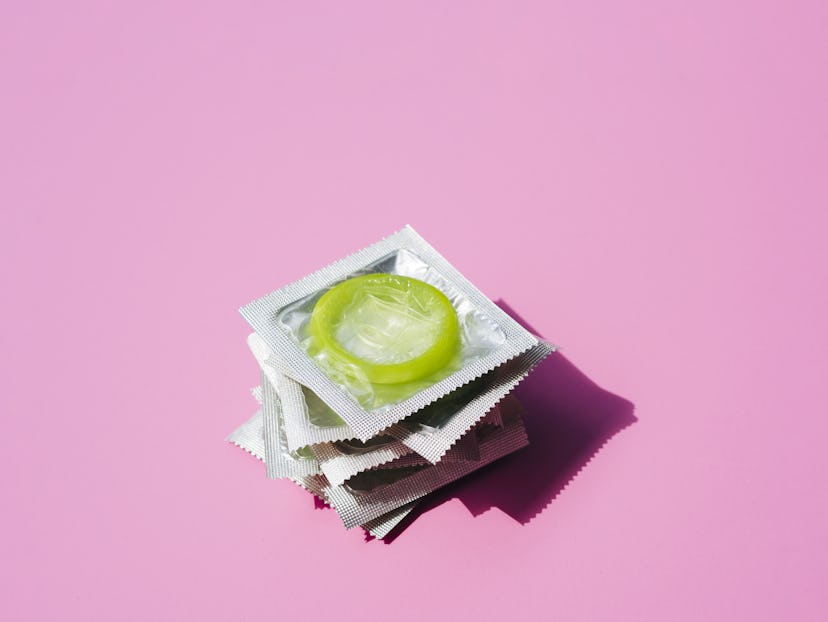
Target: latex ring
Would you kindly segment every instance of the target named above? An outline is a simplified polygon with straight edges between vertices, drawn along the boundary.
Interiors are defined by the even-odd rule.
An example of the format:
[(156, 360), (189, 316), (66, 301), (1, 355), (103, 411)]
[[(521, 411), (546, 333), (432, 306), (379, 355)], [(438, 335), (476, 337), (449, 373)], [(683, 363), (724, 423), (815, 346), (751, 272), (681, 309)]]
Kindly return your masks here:
[(320, 348), (338, 362), (357, 367), (370, 382), (378, 384), (399, 384), (424, 378), (446, 366), (457, 352), (459, 345), (459, 327), (456, 313), (450, 301), (440, 290), (421, 280), (393, 274), (375, 273), (352, 278), (335, 285), (318, 300), (312, 312), (309, 329)]

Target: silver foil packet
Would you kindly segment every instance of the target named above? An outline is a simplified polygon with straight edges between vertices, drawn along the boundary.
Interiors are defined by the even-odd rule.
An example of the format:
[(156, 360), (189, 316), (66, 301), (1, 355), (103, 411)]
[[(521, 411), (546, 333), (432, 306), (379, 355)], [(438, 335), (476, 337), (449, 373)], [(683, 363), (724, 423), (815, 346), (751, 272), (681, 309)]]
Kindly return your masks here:
[(269, 346), (255, 333), (251, 333), (247, 340), (248, 346), (265, 375), (280, 395), (288, 445), (291, 451), (317, 444), (357, 438), (356, 432), (349, 427), (343, 419), (309, 389), (286, 375), (286, 365), (277, 358)]
[(244, 450), (263, 462), (266, 462), (266, 453), (265, 449), (263, 413), (260, 409), (248, 420), (235, 429), (226, 439), (229, 442)]
[[(556, 348), (543, 340), (504, 364), (452, 392), (383, 432), (434, 463), (444, 459), (475, 460), (477, 455), (474, 439), (465, 433), (490, 411), (524, 379), (530, 371)], [(248, 337), (248, 345), (266, 375), (279, 389), (286, 435), (289, 449), (294, 451), (312, 444), (357, 439), (357, 433), (311, 390), (281, 372), (286, 367), (255, 332)], [(457, 450), (448, 454), (450, 447)]]
[(481, 458), (479, 462), (441, 462), (435, 465), (417, 465), (394, 469), (376, 469), (364, 472), (340, 486), (334, 486), (322, 475), (300, 477), (296, 478), (306, 489), (317, 491), (337, 512), (348, 529), (373, 520), (422, 497), (437, 489), (527, 445), (528, 441), (522, 421), (516, 412), (503, 413), (503, 427), (487, 426), (480, 430), (480, 446)]
[(281, 412), (281, 407), (278, 393), (262, 371), (262, 404), (263, 426), (267, 473), (267, 478), (287, 478), (322, 473), (319, 464), (309, 447), (292, 452), (288, 449)]
[[(272, 455), (267, 475), (272, 478), (287, 477), (321, 472), (334, 484), (340, 484), (349, 478), (361, 472), (413, 453), (412, 449), (390, 436), (377, 436), (366, 442), (353, 439), (311, 445), (292, 450), (287, 439), (282, 393), (273, 385), (272, 378), (275, 372), (268, 374), (262, 371), (262, 384), (258, 389), (262, 396), (263, 409), (267, 414), (265, 423), (265, 444)], [(479, 454), (475, 434), (466, 434), (446, 455), (446, 460), (478, 460)]]
[[(285, 408), (281, 391), (277, 390), (275, 382), (284, 389), (287, 385), (281, 381), (285, 377), (265, 365), (261, 372), (262, 384), (259, 388), (262, 396), (266, 451), (270, 458), (267, 471), (270, 478), (285, 478), (322, 472), (332, 482), (338, 484), (363, 471), (412, 453), (412, 449), (391, 436), (378, 436), (366, 442), (353, 439), (318, 444), (291, 449), (284, 415), (289, 411)], [(471, 434), (450, 451), (447, 460), (477, 459), (479, 455), (475, 436)]]
[(310, 447), (319, 463), (321, 471), (333, 485), (341, 484), (351, 477), (361, 472), (414, 453), (411, 449), (392, 437), (378, 436), (365, 442), (356, 440), (317, 444)]
[(418, 502), (411, 502), (386, 514), (360, 525), (363, 529), (375, 538), (382, 539), (388, 536), (414, 509)]
[[(264, 423), (263, 414), (260, 409), (248, 420), (231, 433), (226, 440), (255, 457), (266, 464), (266, 457), (264, 443)], [(361, 525), (364, 530), (377, 539), (383, 539), (408, 516), (416, 506), (417, 502), (411, 502), (393, 510), (386, 514)], [(325, 498), (317, 495), (322, 501), (328, 503)], [(294, 479), (296, 484), (302, 485)]]
[[(338, 485), (366, 470), (383, 467), (397, 468), (402, 465), (429, 464), (429, 460), (418, 454), (404, 444), (390, 436), (378, 436), (366, 442), (350, 440), (319, 444), (310, 446), (311, 450), (319, 462), (320, 469), (332, 485)], [(480, 456), (477, 438), (472, 429), (447, 451), (443, 459), (449, 461), (478, 461)]]
[[(478, 290), (443, 257), (410, 227), (406, 228), (360, 251), (259, 299), (239, 309), (243, 316), (284, 365), (280, 371), (309, 388), (351, 428), (359, 440), (365, 441), (442, 397), (537, 345), (539, 341)], [(314, 336), (308, 328), (314, 306), (332, 287), (351, 278), (368, 274), (384, 274), (416, 279), (436, 288), (449, 300), (459, 321), (459, 348), (456, 358), (440, 373), (402, 385), (389, 385), (368, 381), (360, 371), (331, 364), (314, 342)]]
[[(309, 389), (278, 371), (285, 366), (275, 358), (267, 345), (253, 332), (248, 338), (248, 346), (259, 364), (262, 371), (279, 395), (283, 427), (289, 451), (296, 452), (308, 447), (316, 447), (339, 441), (358, 441), (355, 432)], [(442, 451), (430, 450), (430, 460), (435, 462), (443, 457), (451, 446), (453, 450), (444, 457), (449, 460), (476, 460), (479, 454), (474, 436), (468, 436), (461, 439), (452, 438), (450, 442), (444, 439), (440, 446)], [(423, 428), (402, 435), (400, 442), (413, 452), (413, 443), (422, 447), (432, 447), (437, 440), (432, 429)], [(398, 446), (395, 450), (400, 456), (408, 452)], [(254, 396), (261, 391), (261, 386), (252, 390)]]
[(406, 419), (390, 427), (387, 431), (388, 435), (396, 438), (433, 463), (437, 463), (453, 444), (485, 416), (496, 415), (495, 409), (542, 360), (555, 351), (555, 346), (540, 340), (535, 346), (511, 360)]

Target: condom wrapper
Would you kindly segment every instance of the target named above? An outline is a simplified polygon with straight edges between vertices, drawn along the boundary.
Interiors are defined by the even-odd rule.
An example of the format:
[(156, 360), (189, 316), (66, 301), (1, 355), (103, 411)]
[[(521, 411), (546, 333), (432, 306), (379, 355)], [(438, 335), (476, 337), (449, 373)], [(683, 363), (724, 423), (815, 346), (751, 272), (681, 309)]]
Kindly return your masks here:
[(485, 417), (497, 415), (496, 405), (509, 396), (522, 380), (545, 358), (556, 348), (541, 340), (537, 345), (471, 383), (459, 389), (408, 418), (388, 428), (387, 432), (435, 464), (440, 461), (459, 436), (463, 435)]
[[(317, 446), (342, 441), (358, 441), (356, 433), (310, 390), (278, 371), (285, 366), (276, 360), (265, 343), (255, 333), (248, 336), (248, 344), (261, 369), (279, 395), (285, 434), (289, 451), (295, 452), (310, 446)], [(457, 442), (460, 436), (471, 427), (473, 422), (469, 421), (455, 436), (438, 441), (434, 428), (415, 429), (409, 432), (397, 433), (400, 442), (410, 450), (415, 446), (429, 448), (429, 460), (435, 462), (444, 456), (448, 459), (475, 460), (478, 456), (477, 447), (473, 437), (469, 437), (463, 442)], [(408, 452), (399, 446), (396, 450), (400, 456)], [(254, 396), (261, 391), (261, 386), (252, 389)], [(484, 415), (485, 410), (479, 410), (479, 416)], [(454, 450), (446, 455), (450, 446)], [(454, 430), (450, 427), (449, 432), (455, 434)], [(439, 441), (439, 448), (433, 445)]]
[(335, 509), (347, 529), (360, 525), (376, 538), (384, 538), (402, 525), (420, 499), (439, 488), (525, 446), (529, 442), (521, 418), (522, 410), (513, 394), (516, 387), (556, 347), (528, 332), (484, 295), (409, 226), (391, 236), (245, 306), (240, 311), (254, 330), (247, 342), (260, 368), (260, 386), (250, 390), (262, 409), (227, 439), (265, 462), (268, 478), (288, 478)]
[(307, 447), (293, 452), (289, 450), (284, 430), (279, 395), (262, 372), (262, 407), (267, 477), (272, 479), (284, 478), (321, 473), (320, 465), (313, 454)]
[[(292, 450), (287, 440), (282, 394), (277, 388), (280, 375), (272, 369), (265, 367), (261, 373), (262, 385), (253, 390), (254, 397), (261, 396), (265, 425), (266, 452), (269, 457), (267, 473), (269, 478), (289, 478), (301, 474), (323, 473), (333, 484), (339, 484), (363, 471), (392, 462), (415, 452), (394, 437), (380, 435), (365, 443), (354, 439), (320, 443)], [(467, 434), (447, 452), (445, 459), (449, 461), (480, 459), (475, 434)], [(426, 459), (418, 455), (417, 459), (427, 464)]]
[(417, 502), (415, 501), (404, 505), (370, 521), (366, 522), (360, 526), (372, 536), (377, 539), (382, 539), (387, 537), (394, 529), (398, 527), (407, 516), (415, 509)]
[[(387, 434), (435, 464), (442, 459), (475, 459), (476, 451), (469, 436), (466, 445), (455, 446), (459, 440), (502, 399), (507, 395), (547, 356), (555, 350), (554, 346), (540, 339), (537, 344), (513, 359), (466, 385), (441, 398), (415, 414), (386, 430)], [(288, 445), (292, 451), (323, 442), (349, 441), (357, 438), (357, 434), (308, 388), (277, 370), (285, 368), (285, 364), (277, 360), (267, 345), (255, 333), (248, 336), (248, 345), (262, 368), (279, 390)]]
[[(406, 228), (356, 253), (250, 303), (240, 309), (242, 315), (284, 365), (284, 373), (310, 389), (352, 428), (360, 441), (366, 441), (388, 427), (538, 344), (538, 340), (478, 290), (440, 254), (411, 228)], [(372, 274), (396, 275), (421, 281), (439, 290), (451, 303), (458, 323), (459, 343), (451, 361), (433, 373), (404, 383), (387, 384), (377, 381), (358, 366), (347, 366), (330, 353), (311, 328), (315, 304), (336, 286), (350, 279)], [(375, 307), (381, 303), (365, 304), (371, 315), (377, 316)]]
[[(312, 451), (319, 463), (320, 469), (331, 484), (338, 485), (366, 470), (377, 468), (395, 468), (402, 465), (429, 464), (428, 460), (393, 437), (380, 435), (365, 443), (355, 440), (320, 444), (311, 446)], [(476, 437), (473, 433), (468, 433), (446, 453), (443, 459), (449, 462), (460, 461), (479, 461), (479, 449)]]
[[(317, 448), (341, 441), (359, 443), (354, 432), (325, 404), (311, 391), (278, 371), (283, 365), (273, 359), (269, 349), (254, 332), (248, 338), (248, 344), (261, 369), (279, 395), (284, 430), (289, 451), (296, 452), (308, 447)], [(475, 460), (479, 457), (474, 436), (468, 436), (462, 442), (455, 438), (443, 443), (444, 448), (439, 457), (449, 460)], [(420, 446), (428, 447), (434, 435), (433, 430), (422, 429), (400, 435), (400, 441), (405, 447), (388, 448), (394, 451), (396, 455), (389, 455), (388, 459), (410, 452), (415, 442)], [(261, 386), (251, 390), (254, 396), (261, 393)], [(369, 442), (377, 447), (376, 437)], [(432, 455), (429, 459), (433, 462), (437, 461)], [(383, 461), (376, 459), (376, 464)]]
[(351, 277), (334, 285), (315, 301), (307, 327), (307, 338), (303, 345), (321, 367), (333, 377), (340, 378), (347, 384), (357, 389), (357, 384), (371, 384), (371, 391), (359, 397), (366, 405), (379, 406), (401, 400), (410, 394), (410, 386), (443, 378), (456, 368), (460, 347), (458, 316), (451, 302), (440, 289), (419, 279), (397, 274), (378, 272)]
[(519, 416), (511, 410), (503, 415), (503, 427), (487, 426), (481, 429), (480, 449), (481, 457), (480, 462), (446, 462), (393, 469), (375, 469), (366, 471), (342, 485), (334, 486), (322, 475), (298, 477), (297, 481), (310, 490), (317, 490), (337, 512), (347, 530), (373, 520), (422, 497), (486, 465), (527, 445), (528, 441), (523, 424)]
[[(264, 438), (264, 421), (263, 414), (260, 409), (248, 420), (231, 433), (226, 440), (260, 460), (266, 463), (266, 458)], [(360, 526), (374, 538), (380, 539), (385, 538), (395, 528), (413, 511), (418, 502), (410, 502), (366, 523)], [(258, 401), (261, 396), (261, 392), (253, 392)], [(326, 499), (320, 495), (315, 495), (326, 504)], [(301, 486), (301, 482), (293, 481)]]
[(263, 414), (260, 408), (253, 416), (233, 431), (226, 439), (229, 442), (244, 450), (263, 462), (266, 460), (266, 454), (264, 438), (264, 431)]

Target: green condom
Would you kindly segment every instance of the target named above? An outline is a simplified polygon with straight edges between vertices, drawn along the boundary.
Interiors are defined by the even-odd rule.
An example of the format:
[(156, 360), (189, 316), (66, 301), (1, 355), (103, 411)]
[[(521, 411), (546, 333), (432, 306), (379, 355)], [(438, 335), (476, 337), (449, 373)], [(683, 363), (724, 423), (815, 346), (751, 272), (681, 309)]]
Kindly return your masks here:
[(356, 367), (371, 382), (377, 384), (397, 384), (415, 381), (435, 373), (450, 363), (459, 348), (459, 329), (457, 315), (450, 301), (440, 290), (418, 279), (393, 274), (373, 273), (348, 279), (334, 286), (319, 299), (313, 309), (309, 325), (310, 335), (315, 338), (317, 347), (330, 357), (333, 363)]

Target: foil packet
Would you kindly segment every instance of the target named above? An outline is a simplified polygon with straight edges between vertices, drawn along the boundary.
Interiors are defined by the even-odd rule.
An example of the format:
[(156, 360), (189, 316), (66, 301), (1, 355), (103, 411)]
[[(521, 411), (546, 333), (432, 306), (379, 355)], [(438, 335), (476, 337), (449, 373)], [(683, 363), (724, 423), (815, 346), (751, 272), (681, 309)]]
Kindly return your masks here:
[[(231, 433), (226, 440), (263, 462), (266, 463), (266, 457), (264, 437), (264, 421), (263, 414), (260, 409), (249, 419)], [(382, 539), (388, 536), (415, 508), (418, 502), (411, 502), (393, 510), (382, 516), (367, 522), (361, 526), (365, 531), (375, 538)], [(324, 502), (328, 502), (322, 497), (318, 496)], [(301, 486), (298, 481), (292, 480), (297, 484)]]
[[(406, 228), (356, 253), (240, 308), (240, 313), (275, 354), (282, 365), (280, 372), (309, 388), (351, 428), (359, 440), (366, 441), (444, 396), (538, 345), (538, 339), (517, 323), (476, 288), (440, 254), (410, 227)], [(319, 343), (319, 335), (309, 329), (314, 306), (339, 283), (366, 275), (390, 275), (418, 280), (440, 291), (451, 304), (459, 324), (459, 347), (452, 361), (434, 374), (405, 383), (388, 384), (370, 379), (362, 369), (342, 365), (340, 359), (328, 356)], [(386, 300), (377, 300), (376, 305), (385, 304)]]
[(351, 477), (361, 472), (396, 460), (414, 453), (413, 451), (392, 437), (378, 436), (366, 442), (356, 440), (350, 441), (339, 441), (311, 446), (311, 450), (319, 463), (321, 471), (331, 483), (335, 485), (342, 484)]
[(261, 375), (263, 428), (266, 462), (267, 477), (271, 479), (292, 477), (322, 473), (319, 463), (309, 448), (303, 448), (296, 451), (290, 451), (287, 444), (282, 417), (279, 396), (272, 384), (268, 380), (263, 371)]
[(225, 440), (233, 444), (247, 452), (262, 462), (266, 462), (266, 454), (264, 436), (264, 422), (262, 410), (260, 408), (253, 416), (233, 431)]
[(276, 357), (270, 347), (255, 332), (247, 337), (247, 344), (264, 374), (280, 395), (285, 422), (287, 439), (289, 450), (295, 451), (301, 448), (322, 443), (356, 439), (357, 435), (336, 412), (316, 396), (311, 390), (289, 377), (287, 366)]
[(421, 498), (429, 493), (527, 445), (528, 441), (524, 427), (519, 415), (511, 409), (503, 414), (503, 427), (484, 426), (479, 429), (481, 458), (479, 462), (441, 462), (435, 465), (417, 465), (393, 469), (376, 469), (363, 472), (342, 485), (334, 486), (322, 475), (296, 477), (302, 486), (324, 498), (338, 513), (346, 528), (350, 529), (378, 518)]
[[(506, 363), (448, 394), (406, 419), (382, 432), (434, 463), (447, 459), (474, 460), (477, 454), (472, 437), (465, 434), (520, 383), (542, 360), (557, 348), (540, 339), (537, 344)], [(248, 337), (248, 345), (262, 369), (279, 391), (288, 446), (293, 451), (324, 442), (349, 441), (357, 439), (358, 434), (312, 391), (280, 371), (286, 367), (255, 332)], [(468, 439), (466, 444), (454, 445), (462, 438)], [(453, 447), (458, 451), (448, 452)]]
[(555, 350), (555, 346), (541, 340), (530, 349), (478, 379), (416, 413), (410, 417), (388, 428), (388, 435), (398, 439), (434, 464), (438, 463), (459, 437), (466, 437), (468, 431), (485, 417), (496, 417), (500, 414), (497, 407), (539, 363)]
[[(429, 464), (429, 460), (415, 452), (404, 444), (390, 436), (378, 436), (366, 442), (356, 440), (340, 441), (309, 446), (319, 463), (321, 471), (332, 485), (338, 485), (366, 470), (386, 466), (393, 468), (401, 464)], [(444, 461), (479, 461), (479, 449), (476, 436), (469, 431), (445, 454)]]
[[(362, 442), (354, 441), (356, 448), (351, 449), (352, 444), (347, 442), (327, 443), (312, 447), (319, 461), (322, 470), (331, 485), (339, 485), (366, 470), (377, 469), (395, 469), (416, 466), (426, 466), (432, 463), (428, 459), (410, 450), (406, 453), (386, 461), (381, 461), (376, 457), (371, 457), (369, 464), (360, 459)], [(480, 460), (477, 429), (488, 426), (495, 427), (503, 427), (503, 421), (499, 405), (490, 411), (449, 450), (443, 460), (450, 462), (468, 461), (475, 462)], [(327, 459), (332, 459), (336, 464), (334, 469), (327, 468)], [(508, 397), (503, 401), (516, 402), (515, 398)], [(507, 405), (512, 413), (515, 409)], [(385, 438), (386, 442), (394, 439)], [(368, 450), (369, 457), (373, 451)]]
[(385, 538), (409, 516), (416, 506), (418, 502), (411, 502), (384, 515), (360, 525), (364, 530), (376, 539), (383, 539)]
[[(339, 441), (359, 443), (354, 431), (311, 391), (278, 370), (284, 366), (276, 360), (268, 347), (254, 332), (248, 338), (248, 346), (259, 364), (261, 370), (279, 395), (283, 426), (289, 452), (297, 452), (309, 447), (318, 447)], [(445, 455), (447, 460), (476, 460), (479, 455), (474, 437), (470, 436), (461, 441), (456, 438), (442, 439), (443, 450), (436, 453), (432, 449), (429, 459), (434, 463)], [(399, 440), (407, 449), (400, 447), (392, 448), (399, 456), (413, 450), (413, 446), (430, 447), (437, 440), (433, 427), (402, 434)], [(261, 392), (261, 386), (251, 390), (254, 395)], [(366, 442), (373, 443), (376, 437)], [(449, 447), (453, 448), (453, 452), (448, 452)]]
[[(334, 484), (340, 484), (358, 473), (414, 453), (412, 449), (390, 436), (378, 436), (366, 442), (351, 440), (321, 443), (291, 450), (287, 438), (282, 395), (275, 387), (269, 375), (262, 370), (262, 384), (258, 389), (261, 394), (264, 413), (266, 449), (270, 456), (268, 478), (287, 478), (299, 475), (322, 473)], [(446, 455), (447, 460), (476, 460), (480, 458), (475, 434), (466, 434)]]

